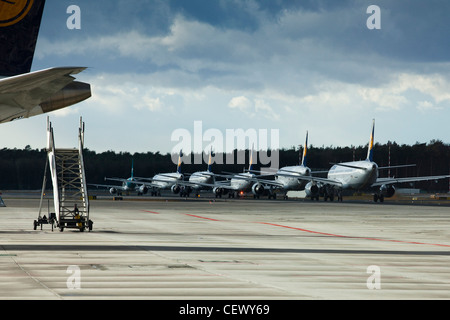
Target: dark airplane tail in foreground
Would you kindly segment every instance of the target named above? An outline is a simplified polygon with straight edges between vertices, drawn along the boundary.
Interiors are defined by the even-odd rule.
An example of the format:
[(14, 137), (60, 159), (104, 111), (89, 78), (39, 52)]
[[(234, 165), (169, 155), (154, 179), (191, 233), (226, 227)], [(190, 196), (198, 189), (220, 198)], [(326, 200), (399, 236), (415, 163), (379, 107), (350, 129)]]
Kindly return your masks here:
[(39, 31), (45, 0), (0, 0), (0, 76), (7, 77), (13, 76), (30, 72)]

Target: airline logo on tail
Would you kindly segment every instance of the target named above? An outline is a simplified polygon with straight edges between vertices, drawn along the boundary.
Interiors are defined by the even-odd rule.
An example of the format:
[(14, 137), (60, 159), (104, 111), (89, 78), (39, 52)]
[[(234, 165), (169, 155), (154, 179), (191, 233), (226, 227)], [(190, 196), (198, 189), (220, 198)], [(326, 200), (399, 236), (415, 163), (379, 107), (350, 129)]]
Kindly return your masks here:
[(181, 167), (182, 159), (181, 161), (182, 155), (182, 150), (180, 150), (178, 161), (177, 168), (177, 172), (180, 173), (181, 173)]
[(0, 56), (0, 76), (5, 77), (13, 76), (30, 72), (39, 31), (42, 16), (45, 3), (45, 0), (0, 0), (0, 31), (1, 35)]
[(303, 153), (301, 165), (304, 166), (306, 166), (306, 158), (308, 146), (308, 132), (307, 130), (306, 137)]
[(254, 148), (253, 144), (252, 147), (250, 155), (249, 167), (249, 171), (252, 171), (253, 169), (253, 146)]
[(368, 149), (367, 160), (372, 161), (373, 161), (373, 152), (374, 136), (374, 132), (375, 120), (373, 120), (372, 132), (371, 133)]
[(212, 147), (209, 155), (208, 166), (207, 170), (210, 172), (212, 171)]
[(0, 27), (10, 26), (17, 23), (23, 19), (28, 13), (34, 3), (34, 0), (0, 0)]

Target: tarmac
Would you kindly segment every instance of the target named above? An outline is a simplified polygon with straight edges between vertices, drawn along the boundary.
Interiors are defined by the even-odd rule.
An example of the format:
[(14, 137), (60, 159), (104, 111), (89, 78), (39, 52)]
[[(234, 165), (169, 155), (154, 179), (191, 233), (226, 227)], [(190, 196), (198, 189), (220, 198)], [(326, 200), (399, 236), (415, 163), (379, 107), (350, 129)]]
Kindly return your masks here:
[(39, 200), (12, 198), (2, 195), (6, 206), (0, 208), (0, 300), (10, 300), (136, 299), (159, 300), (336, 300), (361, 299), (380, 300), (403, 299), (450, 299), (450, 207), (438, 205), (404, 205), (350, 201), (339, 203), (281, 200), (205, 199), (185, 200), (178, 198), (141, 198), (141, 201), (104, 199), (90, 201), (90, 217), (94, 223), (92, 232), (65, 229), (63, 233), (47, 224), (33, 231), (33, 222), (38, 216)]

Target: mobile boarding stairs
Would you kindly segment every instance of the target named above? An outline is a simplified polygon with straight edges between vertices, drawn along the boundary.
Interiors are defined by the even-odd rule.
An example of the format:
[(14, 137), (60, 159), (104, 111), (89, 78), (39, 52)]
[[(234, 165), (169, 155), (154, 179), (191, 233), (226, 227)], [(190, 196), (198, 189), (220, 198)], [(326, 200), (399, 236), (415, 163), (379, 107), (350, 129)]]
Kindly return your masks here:
[[(83, 157), (84, 135), (84, 124), (80, 117), (80, 125), (78, 138), (79, 142), (78, 149), (74, 148), (70, 149), (66, 148), (55, 148), (53, 128), (47, 119), (47, 157), (42, 188), (38, 219), (34, 221), (34, 231), (39, 225), (42, 229), (42, 224), (51, 224), (52, 228), (57, 227), (62, 231), (66, 228), (78, 229), (82, 232), (87, 229), (92, 230), (93, 224), (89, 216), (89, 202), (85, 174)], [(53, 200), (55, 212), (48, 212), (48, 216), (42, 216), (42, 207), (45, 191), (48, 169), (50, 171), (53, 188)]]

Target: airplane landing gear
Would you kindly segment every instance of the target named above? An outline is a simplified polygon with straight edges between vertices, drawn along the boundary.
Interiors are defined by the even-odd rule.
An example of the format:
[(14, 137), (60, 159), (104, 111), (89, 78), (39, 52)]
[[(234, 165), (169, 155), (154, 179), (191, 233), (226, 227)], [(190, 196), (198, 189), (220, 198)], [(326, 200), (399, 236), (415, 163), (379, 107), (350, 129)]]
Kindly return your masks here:
[(373, 199), (375, 203), (379, 200), (381, 204), (382, 203), (384, 202), (384, 195), (380, 194), (382, 195), (374, 194)]

